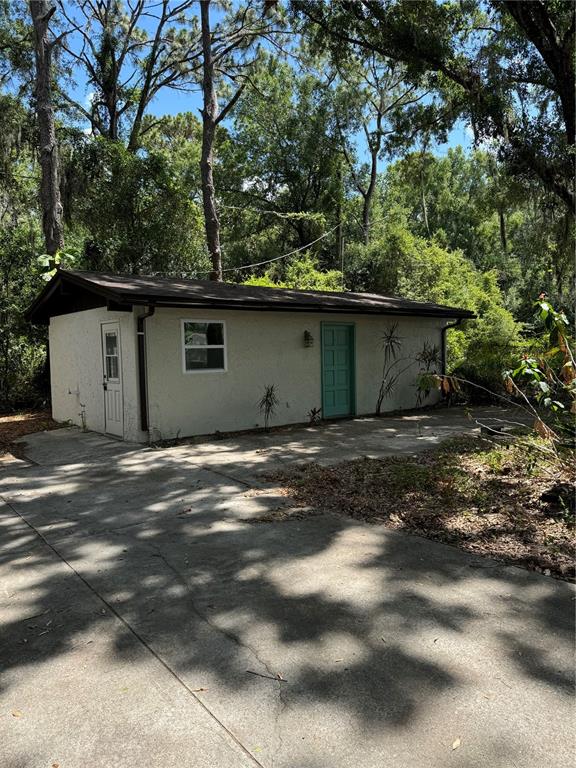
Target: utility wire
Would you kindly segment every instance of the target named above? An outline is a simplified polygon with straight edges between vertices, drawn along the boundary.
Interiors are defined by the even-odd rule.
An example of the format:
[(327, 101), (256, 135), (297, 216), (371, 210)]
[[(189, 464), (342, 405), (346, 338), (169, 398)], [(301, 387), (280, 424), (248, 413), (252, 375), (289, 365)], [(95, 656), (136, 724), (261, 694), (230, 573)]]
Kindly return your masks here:
[[(337, 229), (339, 225), (337, 225), (319, 237), (307, 244), (280, 256), (267, 260), (238, 267), (234, 267), (223, 269), (222, 272), (227, 272), (244, 270), (278, 261), (293, 255), (306, 249), (328, 236)], [(214, 270), (207, 270), (196, 274), (209, 274)]]

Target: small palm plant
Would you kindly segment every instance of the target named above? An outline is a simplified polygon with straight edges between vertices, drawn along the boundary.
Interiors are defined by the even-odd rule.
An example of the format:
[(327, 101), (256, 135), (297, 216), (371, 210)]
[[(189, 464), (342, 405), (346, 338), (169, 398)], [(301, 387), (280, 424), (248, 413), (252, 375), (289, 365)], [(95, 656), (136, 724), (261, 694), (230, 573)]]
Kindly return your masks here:
[(276, 407), (278, 406), (279, 402), (274, 384), (270, 385), (266, 385), (264, 389), (264, 393), (258, 404), (259, 411), (264, 414), (264, 422), (265, 430), (268, 431), (271, 418), (276, 412)]
[(384, 332), (381, 339), (383, 352), (383, 361), (382, 378), (376, 405), (376, 414), (380, 414), (383, 402), (385, 398), (390, 396), (399, 377), (407, 368), (399, 369), (395, 367), (407, 359), (398, 357), (402, 347), (402, 339), (398, 333), (398, 323), (395, 323)]

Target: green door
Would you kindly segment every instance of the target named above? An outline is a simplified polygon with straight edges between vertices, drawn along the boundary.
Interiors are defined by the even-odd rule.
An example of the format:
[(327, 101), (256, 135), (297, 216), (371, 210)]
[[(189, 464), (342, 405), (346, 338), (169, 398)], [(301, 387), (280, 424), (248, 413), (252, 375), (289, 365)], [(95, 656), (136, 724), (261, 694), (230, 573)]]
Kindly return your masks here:
[(354, 326), (347, 324), (334, 324), (322, 323), (322, 398), (323, 418), (329, 418), (353, 415), (355, 410), (354, 395), (355, 378), (354, 373), (355, 368), (354, 355)]

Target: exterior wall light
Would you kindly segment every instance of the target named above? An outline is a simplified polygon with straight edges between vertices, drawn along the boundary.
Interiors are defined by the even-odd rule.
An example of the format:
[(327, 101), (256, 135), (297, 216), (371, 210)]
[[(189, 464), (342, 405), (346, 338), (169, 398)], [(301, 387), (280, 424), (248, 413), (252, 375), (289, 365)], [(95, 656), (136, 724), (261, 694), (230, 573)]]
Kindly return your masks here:
[(304, 333), (304, 347), (313, 347), (314, 343), (314, 339), (311, 333), (307, 330), (305, 330)]

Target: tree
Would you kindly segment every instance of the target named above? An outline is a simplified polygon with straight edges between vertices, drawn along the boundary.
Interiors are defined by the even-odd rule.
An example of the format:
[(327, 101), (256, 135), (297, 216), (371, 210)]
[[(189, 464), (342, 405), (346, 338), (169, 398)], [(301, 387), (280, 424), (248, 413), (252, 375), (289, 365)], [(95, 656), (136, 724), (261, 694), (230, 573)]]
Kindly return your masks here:
[(117, 0), (81, 0), (71, 5), (64, 0), (59, 0), (59, 6), (66, 25), (62, 44), (67, 65), (72, 76), (76, 67), (84, 68), (90, 93), (88, 107), (71, 95), (66, 87), (60, 88), (60, 98), (71, 107), (73, 113), (89, 123), (93, 133), (114, 140), (123, 139), (132, 153), (140, 147), (143, 134), (152, 129), (153, 121), (143, 122), (150, 104), (162, 89), (168, 88), (178, 90), (190, 88), (193, 73), (200, 67), (201, 50), (196, 17), (189, 14), (194, 5), (193, 0), (161, 0), (153, 4), (140, 0), (125, 2)]
[[(236, 112), (230, 139), (222, 149), (221, 155), (225, 162), (226, 172), (219, 176), (224, 203), (235, 206), (227, 216), (227, 221), (234, 221), (236, 240), (245, 240), (242, 255), (253, 261), (283, 253), (293, 247), (304, 247), (323, 234), (328, 226), (337, 224), (337, 207), (342, 185), (340, 174), (341, 158), (339, 142), (336, 131), (332, 92), (323, 80), (312, 72), (298, 72), (286, 62), (268, 54), (263, 56), (250, 78), (250, 83)], [(322, 262), (335, 262), (332, 241), (324, 239), (318, 247)], [(231, 241), (229, 248), (231, 258), (240, 252), (240, 246)]]
[(573, 164), (568, 160), (574, 144), (574, 51), (575, 29), (572, 3), (492, 0), (486, 7), (475, 2), (443, 3), (432, 0), (357, 0), (292, 0), (295, 11), (307, 19), (319, 33), (321, 40), (329, 43), (336, 57), (346, 57), (349, 48), (376, 52), (390, 59), (404, 63), (415, 84), (426, 74), (433, 76), (436, 90), (452, 107), (455, 116), (458, 112), (469, 119), (479, 139), (491, 138), (498, 142), (501, 156), (515, 174), (536, 178), (574, 211)]
[[(510, 177), (492, 153), (478, 150), (468, 154), (459, 147), (449, 149), (445, 157), (438, 157), (429, 152), (413, 152), (389, 166), (383, 176), (377, 202), (378, 217), (385, 221), (395, 217), (399, 208), (404, 212), (407, 228), (418, 237), (430, 239), (449, 250), (461, 250), (480, 271), (496, 269), (507, 307), (520, 319), (529, 321), (532, 314), (532, 297), (534, 290), (545, 291), (561, 306), (568, 307), (573, 296), (573, 218), (556, 197), (536, 182), (527, 183)], [(421, 187), (425, 187), (426, 206), (424, 210)]]
[[(71, 186), (70, 215), (70, 238), (79, 241), (83, 264), (87, 269), (140, 274), (168, 274), (189, 276), (208, 266), (203, 245), (201, 205), (192, 198), (199, 180), (189, 177), (187, 162), (191, 157), (189, 142), (182, 140), (180, 151), (173, 145), (171, 153), (161, 150), (163, 137), (151, 131), (146, 134), (147, 152), (133, 153), (122, 144), (100, 137), (76, 145), (68, 171)], [(197, 142), (193, 155), (197, 156), (199, 147)]]
[(39, 132), (39, 155), (41, 171), (40, 193), (43, 213), (42, 220), (46, 252), (51, 258), (63, 247), (64, 241), (62, 219), (62, 206), (60, 198), (58, 150), (52, 96), (52, 52), (59, 38), (50, 41), (49, 36), (49, 22), (56, 9), (48, 0), (30, 0), (30, 9), (34, 30), (34, 43), (36, 70), (35, 79), (35, 94), (36, 110)]
[[(220, 232), (213, 173), (213, 151), (216, 127), (226, 116), (226, 107), (220, 113), (215, 83), (215, 66), (210, 23), (210, 0), (205, 0), (201, 5), (201, 27), (203, 58), (203, 78), (202, 82), (203, 100), (202, 119), (203, 123), (202, 142), (202, 152), (200, 161), (206, 240), (212, 263), (211, 280), (222, 281), (222, 263), (220, 239)], [(237, 101), (243, 88), (243, 84), (237, 88), (233, 98)], [(229, 111), (233, 105), (231, 98), (227, 106)]]
[[(240, 98), (247, 84), (247, 78), (258, 57), (259, 51), (253, 49), (259, 38), (273, 33), (273, 24), (266, 18), (268, 11), (276, 3), (264, 3), (262, 13), (258, 15), (255, 3), (250, 0), (247, 4), (228, 14), (212, 28), (210, 13), (212, 0), (201, 0), (202, 74), (203, 107), (201, 112), (203, 124), (201, 161), (200, 159), (206, 240), (212, 264), (211, 280), (222, 281), (222, 257), (220, 239), (220, 225), (214, 180), (214, 146), (217, 128), (231, 112)], [(223, 106), (219, 105), (218, 88), (223, 78), (232, 84), (232, 89)], [(221, 92), (227, 90), (220, 87)]]
[(21, 4), (13, 0), (4, 0), (0, 5), (0, 89), (12, 87), (21, 97), (31, 81), (34, 64), (33, 36), (30, 24), (30, 12), (28, 4)]
[(43, 284), (37, 256), (43, 248), (38, 189), (40, 182), (38, 165), (35, 159), (37, 140), (34, 112), (26, 108), (18, 98), (0, 93), (0, 229), (0, 409), (26, 405), (39, 399), (38, 380), (45, 357), (45, 333), (43, 328), (30, 328), (21, 315)]
[[(493, 391), (502, 387), (501, 372), (513, 359), (518, 347), (520, 328), (505, 306), (495, 270), (480, 271), (458, 250), (449, 250), (424, 238), (413, 235), (406, 226), (406, 213), (397, 210), (387, 221), (384, 232), (367, 247), (357, 245), (349, 250), (357, 271), (351, 270), (346, 276), (352, 290), (365, 290), (470, 309), (478, 315), (476, 320), (464, 322), (461, 327), (450, 332), (449, 345), (449, 368), (467, 372), (464, 377), (487, 384)], [(360, 268), (364, 260), (364, 270)]]
[(530, 57), (522, 66), (523, 82), (540, 85), (544, 83), (556, 92), (559, 98), (565, 127), (567, 144), (574, 145), (576, 130), (576, 118), (574, 92), (574, 48), (575, 20), (574, 9), (563, 3), (523, 2), (516, 0), (505, 0), (501, 3), (495, 2), (495, 7), (503, 6), (536, 49), (549, 71), (542, 71), (542, 64), (535, 52), (525, 45), (519, 45)]
[[(363, 52), (360, 56), (336, 63), (340, 82), (335, 93), (337, 127), (345, 160), (349, 169), (354, 188), (362, 197), (362, 226), (364, 242), (369, 243), (371, 226), (371, 211), (378, 180), (378, 162), (386, 155), (410, 146), (418, 132), (431, 127), (429, 122), (431, 111), (430, 106), (416, 111), (414, 107), (428, 95), (424, 89), (404, 81), (404, 68), (396, 63), (385, 59), (373, 52)], [(366, 163), (358, 163), (358, 129), (364, 137), (368, 158)]]

